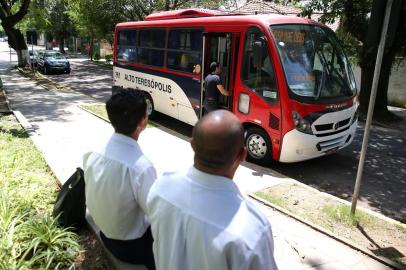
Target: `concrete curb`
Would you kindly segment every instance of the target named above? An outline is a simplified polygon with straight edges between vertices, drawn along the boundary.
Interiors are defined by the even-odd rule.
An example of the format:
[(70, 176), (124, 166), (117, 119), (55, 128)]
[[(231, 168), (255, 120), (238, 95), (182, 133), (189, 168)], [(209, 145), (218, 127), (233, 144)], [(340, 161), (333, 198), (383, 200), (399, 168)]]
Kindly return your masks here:
[[(75, 91), (66, 86), (63, 85), (59, 83), (57, 83), (53, 81), (39, 72), (34, 73), (42, 79), (47, 81), (47, 83), (39, 83), (39, 85), (49, 91), (60, 92), (75, 92)], [(23, 69), (19, 67), (17, 68), (19, 72), (19, 73), (23, 75), (25, 77), (35, 81), (39, 81), (37, 80), (31, 76), (31, 74), (27, 72)], [(51, 89), (47, 86), (54, 87), (57, 89)]]
[[(107, 121), (105, 122), (109, 123), (111, 122), (107, 119), (87, 109), (79, 105), (78, 108), (79, 108), (87, 112), (88, 113), (89, 113), (97, 117), (102, 120)], [(83, 105), (82, 103), (81, 105)]]
[(252, 198), (259, 202), (280, 212), (294, 219), (331, 238), (348, 246), (353, 249), (358, 251), (386, 265), (395, 269), (402, 270), (406, 270), (406, 267), (403, 266), (395, 262), (384, 257), (378, 256), (373, 253), (367, 249), (363, 248), (348, 240), (343, 238), (336, 235), (330, 231), (325, 229), (320, 226), (307, 221), (289, 211), (282, 208), (251, 193), (246, 194)]

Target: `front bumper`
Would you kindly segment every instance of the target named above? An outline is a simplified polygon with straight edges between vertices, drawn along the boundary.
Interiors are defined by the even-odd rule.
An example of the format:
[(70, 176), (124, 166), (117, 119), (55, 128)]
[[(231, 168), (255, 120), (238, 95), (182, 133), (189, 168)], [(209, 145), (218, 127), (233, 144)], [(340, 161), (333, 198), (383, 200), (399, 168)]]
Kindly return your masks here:
[(357, 124), (356, 120), (349, 128), (339, 133), (333, 135), (320, 137), (303, 133), (295, 129), (285, 134), (282, 145), (280, 158), (280, 162), (286, 162), (286, 163), (302, 161), (322, 156), (333, 153), (349, 145), (353, 140), (355, 135)]

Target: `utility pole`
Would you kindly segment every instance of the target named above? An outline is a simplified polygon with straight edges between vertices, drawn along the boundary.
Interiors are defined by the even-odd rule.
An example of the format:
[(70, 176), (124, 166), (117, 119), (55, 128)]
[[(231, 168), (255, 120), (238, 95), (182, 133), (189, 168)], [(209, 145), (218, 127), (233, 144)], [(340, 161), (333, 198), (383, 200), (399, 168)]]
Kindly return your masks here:
[(355, 216), (356, 207), (359, 196), (359, 193), (362, 179), (365, 160), (369, 137), (373, 114), (377, 91), (380, 74), (383, 55), (385, 48), (386, 41), (392, 6), (393, 0), (388, 0), (386, 5), (385, 14), (379, 45), (377, 55), (372, 86), (366, 122), (365, 127), (364, 135), (357, 174), (353, 197), (352, 196), (351, 216)]

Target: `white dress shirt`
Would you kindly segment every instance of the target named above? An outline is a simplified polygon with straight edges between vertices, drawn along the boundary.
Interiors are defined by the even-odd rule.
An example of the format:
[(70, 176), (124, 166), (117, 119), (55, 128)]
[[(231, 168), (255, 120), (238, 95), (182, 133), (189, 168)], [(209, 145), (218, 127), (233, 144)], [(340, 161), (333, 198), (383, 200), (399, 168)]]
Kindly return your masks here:
[(159, 178), (152, 187), (148, 196), (147, 205), (151, 228), (154, 239), (153, 248), (157, 270), (204, 270), (251, 269), (277, 269), (273, 255), (273, 238), (270, 224), (262, 212), (243, 197), (235, 183), (231, 179), (204, 173), (191, 166), (187, 173), (166, 174)]
[(143, 154), (136, 140), (124, 135), (115, 132), (104, 147), (98, 151), (91, 152), (84, 155), (85, 188), (86, 192), (86, 202), (88, 210), (97, 225), (108, 238), (119, 240), (130, 240), (139, 238), (144, 234), (149, 225), (149, 223), (145, 214), (147, 196), (150, 188), (156, 178), (156, 171), (152, 164)]

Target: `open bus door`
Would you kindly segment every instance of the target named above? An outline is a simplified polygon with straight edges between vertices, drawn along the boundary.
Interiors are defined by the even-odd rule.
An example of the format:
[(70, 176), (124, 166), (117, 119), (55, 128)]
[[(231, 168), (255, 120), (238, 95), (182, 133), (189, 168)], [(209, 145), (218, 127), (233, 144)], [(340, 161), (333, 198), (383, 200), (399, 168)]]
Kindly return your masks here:
[[(232, 92), (234, 78), (233, 74), (235, 73), (235, 61), (233, 55), (236, 55), (237, 43), (237, 38), (231, 33), (204, 33), (203, 42), (203, 66), (201, 92), (201, 107), (203, 110), (204, 90), (204, 79), (210, 72), (210, 63), (217, 62), (221, 70), (220, 78), (221, 78), (224, 87), (229, 91), (230, 95), (227, 97), (220, 94), (219, 99), (219, 107), (228, 110), (232, 111), (232, 100), (233, 90)], [(201, 109), (201, 117), (203, 113)]]

